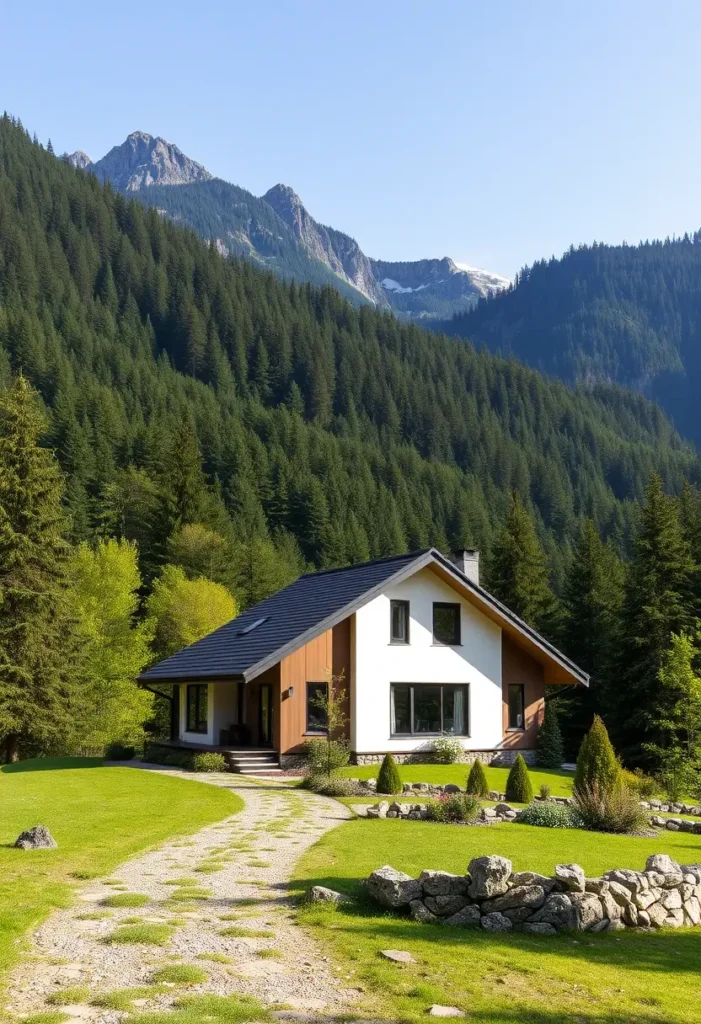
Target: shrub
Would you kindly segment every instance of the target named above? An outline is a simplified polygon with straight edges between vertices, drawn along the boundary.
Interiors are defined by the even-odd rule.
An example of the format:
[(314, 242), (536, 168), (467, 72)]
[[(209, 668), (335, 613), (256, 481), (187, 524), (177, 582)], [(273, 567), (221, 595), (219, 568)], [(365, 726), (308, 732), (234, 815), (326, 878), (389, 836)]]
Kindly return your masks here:
[(157, 744), (147, 744), (144, 754), (145, 761), (153, 763), (176, 767), (188, 770), (192, 769), (192, 754), (185, 750), (164, 746)]
[(227, 763), (223, 754), (214, 752), (202, 752), (192, 755), (192, 769), (197, 772), (225, 772), (227, 769)]
[(311, 775), (325, 774), (327, 777), (337, 770), (348, 765), (350, 758), (350, 751), (348, 743), (343, 740), (332, 740), (316, 739), (307, 741), (304, 746), (304, 751)]
[(550, 802), (551, 803), (533, 803), (520, 812), (516, 820), (520, 823), (547, 828), (570, 828), (577, 827), (579, 822), (571, 807)]
[(384, 757), (377, 778), (377, 792), (383, 794), (397, 794), (402, 792), (402, 784), (397, 766), (392, 755), (388, 753)]
[(360, 790), (359, 784), (351, 779), (343, 777), (330, 777), (325, 774), (316, 773), (306, 776), (302, 783), (303, 787), (321, 795), (336, 797), (359, 795)]
[(475, 795), (467, 793), (444, 794), (437, 799), (428, 801), (427, 806), (427, 816), (429, 820), (441, 822), (472, 822), (476, 820), (481, 810), (481, 802)]
[(527, 766), (523, 757), (519, 752), (510, 770), (507, 780), (505, 794), (507, 801), (529, 804), (533, 798), (533, 791)]
[(660, 790), (660, 784), (657, 780), (650, 776), (645, 775), (639, 767), (633, 772), (622, 770), (619, 779), (633, 791), (636, 792), (641, 799), (648, 799), (654, 796)]
[(539, 794), (541, 801), (546, 802), (550, 800), (551, 792), (551, 787), (546, 782), (540, 785)]
[(485, 799), (489, 796), (489, 789), (485, 771), (482, 762), (477, 758), (472, 765), (467, 779), (466, 792), (475, 796)]
[(545, 704), (544, 720), (537, 737), (536, 764), (541, 767), (560, 769), (564, 758), (564, 747), (555, 705), (550, 701)]
[(602, 719), (597, 714), (589, 731), (583, 739), (578, 756), (573, 789), (575, 792), (580, 789), (588, 791), (595, 786), (598, 793), (612, 792), (616, 787), (619, 780), (621, 768), (608, 735), (606, 727)]
[(620, 781), (613, 789), (607, 789), (595, 782), (588, 786), (581, 787), (574, 792), (574, 808), (580, 827), (590, 830), (617, 833), (632, 832), (648, 827), (647, 813), (640, 807), (638, 796)]
[(442, 764), (453, 764), (459, 761), (463, 753), (463, 747), (461, 742), (457, 737), (445, 735), (436, 739), (433, 744), (433, 753), (436, 762)]
[(105, 749), (105, 759), (112, 761), (123, 761), (132, 760), (136, 755), (136, 748), (132, 745), (125, 744), (119, 741), (115, 741), (107, 745)]

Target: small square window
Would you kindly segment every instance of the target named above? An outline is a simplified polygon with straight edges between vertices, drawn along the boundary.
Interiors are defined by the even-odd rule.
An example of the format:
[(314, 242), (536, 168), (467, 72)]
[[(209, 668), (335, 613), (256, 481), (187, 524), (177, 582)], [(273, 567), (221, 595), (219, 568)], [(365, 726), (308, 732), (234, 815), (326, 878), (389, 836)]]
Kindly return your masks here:
[(390, 603), (390, 642), (394, 644), (409, 644), (409, 601), (393, 600)]
[(460, 622), (460, 605), (456, 603), (444, 603), (438, 602), (433, 604), (433, 644), (452, 646), (460, 645), (461, 641)]
[(521, 731), (525, 729), (525, 689), (523, 684), (509, 684), (508, 689), (508, 730)]
[(327, 690), (327, 683), (307, 682), (307, 724), (306, 731), (309, 733), (327, 733), (327, 728), (326, 700)]

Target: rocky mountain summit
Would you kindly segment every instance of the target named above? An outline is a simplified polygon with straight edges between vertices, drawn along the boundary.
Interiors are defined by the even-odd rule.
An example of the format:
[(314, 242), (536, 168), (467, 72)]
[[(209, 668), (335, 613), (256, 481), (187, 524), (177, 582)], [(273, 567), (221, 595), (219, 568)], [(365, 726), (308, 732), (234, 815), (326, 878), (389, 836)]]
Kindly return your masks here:
[(131, 133), (121, 145), (113, 147), (106, 155), (93, 164), (84, 152), (78, 150), (66, 158), (73, 166), (92, 171), (102, 181), (109, 180), (116, 189), (126, 192), (135, 192), (151, 185), (180, 185), (209, 180), (213, 177), (203, 166), (187, 157), (177, 146), (162, 139), (141, 131)]

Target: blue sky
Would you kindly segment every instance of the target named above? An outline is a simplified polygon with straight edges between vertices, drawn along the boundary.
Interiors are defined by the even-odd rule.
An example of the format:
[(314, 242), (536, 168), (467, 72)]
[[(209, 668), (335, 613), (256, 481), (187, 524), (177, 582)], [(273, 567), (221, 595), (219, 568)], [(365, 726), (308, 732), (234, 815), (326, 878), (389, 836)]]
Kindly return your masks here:
[(508, 274), (539, 257), (560, 254), (571, 242), (636, 240), (682, 233), (701, 227), (701, 77), (699, 67), (701, 4), (696, 0), (503, 0), (499, 3), (442, 0), (339, 3), (335, 0), (166, 2), (98, 4), (36, 0), (32, 5), (13, 3), (3, 9), (3, 54), (0, 66), (0, 103), (59, 151), (83, 148), (96, 159), (136, 128), (167, 137), (216, 174), (260, 194), (279, 181), (293, 186), (315, 217), (355, 236), (368, 255), (393, 260), (449, 255), (459, 261)]

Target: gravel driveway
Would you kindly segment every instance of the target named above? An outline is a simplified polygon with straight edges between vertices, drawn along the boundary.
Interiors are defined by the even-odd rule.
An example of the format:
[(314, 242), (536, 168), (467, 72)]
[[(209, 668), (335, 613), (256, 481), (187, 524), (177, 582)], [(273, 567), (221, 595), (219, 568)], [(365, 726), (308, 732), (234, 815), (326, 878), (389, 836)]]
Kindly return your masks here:
[[(255, 782), (243, 776), (216, 774), (198, 777), (194, 784), (213, 784), (227, 788), (244, 799), (244, 810), (187, 838), (176, 839), (123, 864), (111, 877), (87, 883), (70, 910), (56, 912), (33, 934), (32, 949), (11, 975), (7, 992), (8, 1010), (23, 1015), (55, 1008), (45, 1000), (63, 987), (88, 986), (90, 994), (64, 1008), (72, 1021), (116, 1023), (122, 1015), (118, 1011), (91, 1006), (89, 1000), (99, 994), (148, 984), (154, 970), (169, 964), (195, 965), (206, 970), (208, 981), (188, 988), (188, 992), (222, 995), (245, 994), (296, 1013), (349, 1014), (359, 992), (347, 988), (305, 932), (296, 924), (287, 886), (295, 860), (325, 832), (352, 815), (341, 803), (274, 782)], [(125, 918), (127, 924), (170, 925), (172, 932), (163, 947), (144, 943), (114, 944), (104, 941)], [(167, 1007), (184, 989), (170, 986), (154, 997), (139, 999), (136, 1005), (145, 1010)], [(103, 901), (122, 893), (141, 893), (149, 899), (142, 907), (105, 908)], [(203, 898), (193, 898), (189, 880), (197, 886)], [(237, 929), (239, 935), (222, 935), (227, 928)]]

